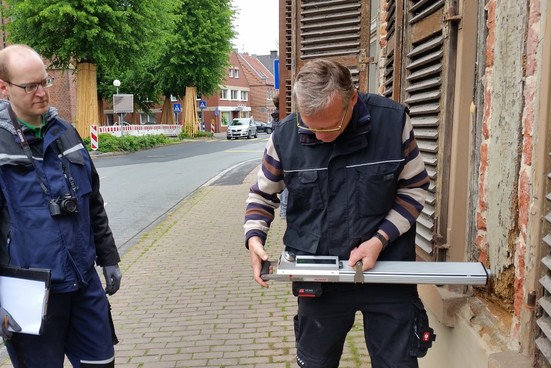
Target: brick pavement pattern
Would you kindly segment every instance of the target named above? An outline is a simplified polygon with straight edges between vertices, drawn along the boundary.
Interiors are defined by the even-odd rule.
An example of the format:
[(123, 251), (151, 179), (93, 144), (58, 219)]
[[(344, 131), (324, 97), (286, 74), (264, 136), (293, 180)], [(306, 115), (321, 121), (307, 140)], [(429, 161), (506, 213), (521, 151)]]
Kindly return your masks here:
[[(272, 282), (269, 289), (260, 288), (252, 279), (248, 253), (244, 247), (242, 224), (247, 193), (256, 176), (256, 168), (238, 185), (211, 185), (202, 187), (186, 199), (122, 255), (121, 268), (123, 272), (122, 288), (110, 300), (119, 343), (116, 347), (116, 368), (231, 367), (249, 368), (296, 367), (294, 346), (293, 317), (296, 312), (296, 301), (290, 290), (290, 284)], [(363, 338), (362, 315), (358, 314), (355, 324), (347, 339), (340, 367), (345, 368), (371, 367)], [(277, 257), (282, 249), (282, 239), (285, 223), (277, 216), (273, 224), (266, 246), (271, 257)], [(13, 367), (6, 359), (0, 367)]]

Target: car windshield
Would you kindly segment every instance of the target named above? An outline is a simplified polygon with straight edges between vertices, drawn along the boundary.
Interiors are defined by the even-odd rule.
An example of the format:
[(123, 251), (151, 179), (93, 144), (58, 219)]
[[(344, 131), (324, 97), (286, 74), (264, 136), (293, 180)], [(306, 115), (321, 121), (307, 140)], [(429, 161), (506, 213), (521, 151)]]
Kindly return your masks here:
[(231, 124), (233, 126), (246, 125), (245, 122), (245, 121), (238, 120), (234, 120)]

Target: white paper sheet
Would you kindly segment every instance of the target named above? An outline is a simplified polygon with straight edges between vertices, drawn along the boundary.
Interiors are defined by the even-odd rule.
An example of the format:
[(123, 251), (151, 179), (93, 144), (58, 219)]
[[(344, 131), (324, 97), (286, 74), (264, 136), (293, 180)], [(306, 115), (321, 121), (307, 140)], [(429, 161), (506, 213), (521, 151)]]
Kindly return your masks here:
[(0, 304), (15, 320), (23, 330), (19, 332), (31, 334), (39, 335), (40, 329), (46, 310), (48, 294), (48, 290), (44, 281), (40, 281), (4, 276), (0, 276)]

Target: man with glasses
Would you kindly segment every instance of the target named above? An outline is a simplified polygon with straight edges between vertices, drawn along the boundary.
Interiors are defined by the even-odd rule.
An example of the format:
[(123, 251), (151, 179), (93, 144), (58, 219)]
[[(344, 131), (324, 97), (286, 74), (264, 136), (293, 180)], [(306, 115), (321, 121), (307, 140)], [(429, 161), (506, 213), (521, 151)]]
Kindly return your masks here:
[[(112, 295), (119, 289), (122, 276), (118, 264), (120, 260), (99, 190), (99, 177), (78, 133), (70, 124), (59, 117), (56, 110), (49, 106), (49, 88), (54, 84), (39, 54), (30, 47), (23, 45), (11, 45), (0, 51), (0, 94), (8, 100), (0, 100), (0, 266), (50, 269), (51, 282), (46, 314), (40, 335), (22, 333), (18, 322), (0, 305), (1, 335), (5, 342), (14, 367), (43, 368), (62, 368), (66, 355), (74, 367), (114, 367), (114, 347), (115, 337), (106, 294)], [(105, 291), (95, 268), (95, 263), (102, 267), (106, 282)]]
[[(422, 209), (429, 181), (413, 132), (406, 108), (384, 97), (359, 93), (354, 86), (350, 71), (339, 63), (327, 60), (313, 60), (304, 65), (296, 76), (293, 92), (298, 112), (287, 116), (275, 129), (267, 143), (257, 181), (251, 188), (247, 202), (244, 229), (255, 281), (265, 288), (269, 285), (260, 277), (262, 261), (269, 260), (264, 245), (278, 203), (277, 196), (284, 188), (288, 188), (287, 225), (283, 240), (286, 250), (298, 255), (327, 255), (336, 256), (354, 266), (361, 261), (363, 271), (372, 268), (378, 260), (393, 261), (415, 261), (415, 222)], [(353, 325), (356, 312), (362, 311), (366, 343), (373, 368), (405, 368), (418, 367), (417, 357), (425, 355), (427, 349), (419, 348), (418, 323), (428, 321), (415, 285), (322, 283), (315, 286), (317, 297), (298, 297), (298, 313), (294, 320), (296, 337), (297, 359), (299, 366), (321, 368), (338, 367), (346, 336)]]

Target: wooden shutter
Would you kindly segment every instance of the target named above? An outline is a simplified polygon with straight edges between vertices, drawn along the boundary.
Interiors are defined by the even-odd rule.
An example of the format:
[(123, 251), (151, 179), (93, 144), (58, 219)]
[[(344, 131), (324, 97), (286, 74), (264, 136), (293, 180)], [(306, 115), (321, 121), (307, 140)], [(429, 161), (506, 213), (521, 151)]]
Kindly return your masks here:
[(383, 90), (382, 94), (387, 97), (401, 102), (400, 94), (402, 66), (402, 48), (403, 42), (402, 35), (404, 11), (404, 5), (403, 1), (391, 0), (386, 3), (386, 17), (384, 20), (386, 24), (385, 29), (386, 36), (385, 59), (383, 78)]
[[(538, 352), (536, 358), (538, 362), (538, 367), (551, 367), (551, 341), (551, 252), (549, 251), (551, 248), (551, 171), (547, 176), (547, 190), (545, 210), (546, 213), (544, 221), (545, 221), (543, 242), (547, 249), (547, 254), (543, 257), (542, 262), (544, 270), (544, 274), (539, 281), (542, 288), (542, 297), (537, 301), (541, 310), (536, 322), (539, 328), (538, 335), (535, 342)], [(550, 161), (548, 154), (547, 161)]]
[[(453, 91), (448, 82), (454, 79), (455, 68), (456, 28), (454, 24), (447, 21), (446, 14), (452, 14), (455, 7), (455, 1), (436, 0), (408, 0), (404, 2), (393, 0), (388, 3), (387, 10), (386, 27), (388, 40), (386, 50), (387, 60), (384, 73), (384, 95), (406, 104), (409, 108), (416, 138), (430, 178), (430, 188), (423, 212), (417, 222), (417, 237), (418, 253), (421, 258), (445, 260), (445, 251), (447, 220), (449, 165), (441, 164), (449, 161), (451, 144), (449, 144), (451, 131)], [(402, 3), (404, 10), (402, 18)]]
[[(539, 310), (536, 314), (537, 318), (536, 323), (538, 327), (536, 334), (536, 359), (537, 363), (536, 367), (547, 368), (551, 368), (551, 152), (551, 142), (549, 137), (551, 137), (551, 132), (547, 131), (547, 153), (546, 161), (547, 179), (545, 182), (545, 203), (544, 208), (545, 216), (543, 220), (542, 235), (543, 233), (542, 250), (543, 257), (541, 261), (542, 271), (542, 276), (539, 281), (541, 288), (541, 296), (538, 300)], [(551, 109), (550, 107), (548, 116), (551, 117)]]
[(287, 72), (286, 85), (287, 90), (285, 94), (287, 113), (290, 113), (293, 109), (291, 98), (292, 82), (296, 73), (309, 60), (319, 58), (336, 60), (349, 68), (351, 72), (355, 83), (361, 92), (366, 92), (368, 88), (368, 80), (370, 29), (370, 2), (359, 0), (284, 0), (286, 5), (285, 12), (288, 21), (284, 25), (279, 23), (286, 28), (285, 37), (285, 68)]

